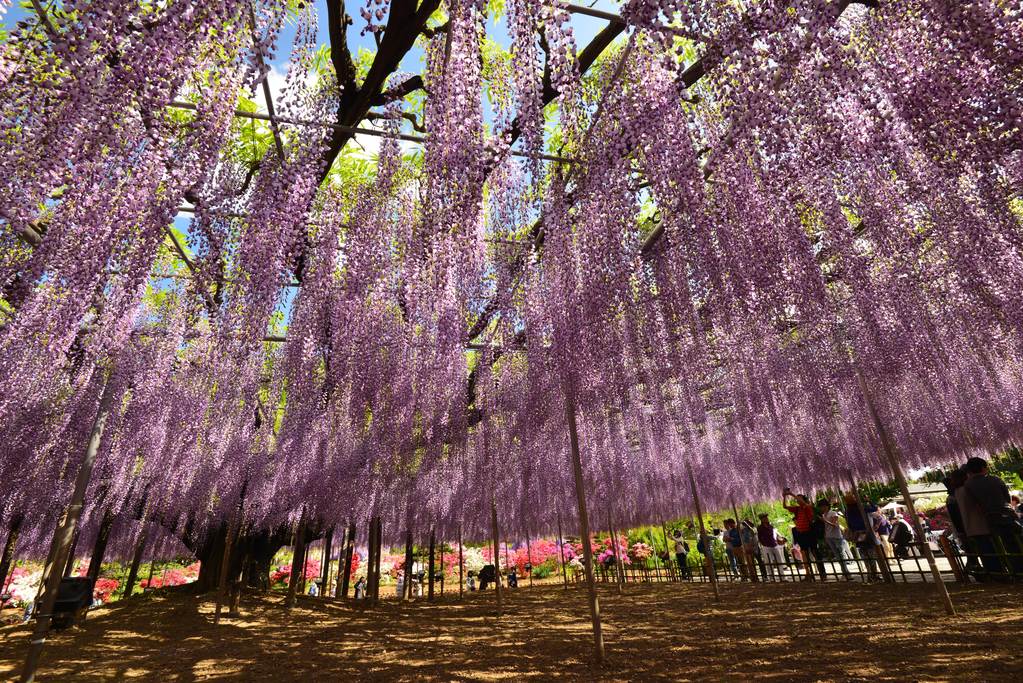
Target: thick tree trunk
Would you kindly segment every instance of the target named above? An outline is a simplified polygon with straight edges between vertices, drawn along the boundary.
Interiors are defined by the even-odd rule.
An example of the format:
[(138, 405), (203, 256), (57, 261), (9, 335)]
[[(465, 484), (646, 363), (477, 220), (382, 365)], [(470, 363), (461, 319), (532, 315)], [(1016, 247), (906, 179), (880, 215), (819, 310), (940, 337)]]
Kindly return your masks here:
[(98, 579), (109, 538), (110, 533), (115, 517), (111, 509), (109, 507), (104, 513), (95, 543), (87, 572), (87, 576), (94, 581)]
[(290, 608), (296, 604), (297, 598), (297, 593), (300, 581), (300, 576), (304, 568), (305, 546), (305, 530), (306, 524), (304, 511), (296, 531), (293, 557), (285, 607)]
[(354, 544), (356, 529), (355, 523), (351, 522), (348, 531), (348, 536), (345, 553), (345, 557), (344, 570), (341, 577), (341, 589), (338, 597), (347, 598), (349, 590), (354, 549)]
[(144, 523), (134, 554), (122, 597), (126, 598), (130, 597), (138, 577), (138, 572), (148, 538), (148, 531)]

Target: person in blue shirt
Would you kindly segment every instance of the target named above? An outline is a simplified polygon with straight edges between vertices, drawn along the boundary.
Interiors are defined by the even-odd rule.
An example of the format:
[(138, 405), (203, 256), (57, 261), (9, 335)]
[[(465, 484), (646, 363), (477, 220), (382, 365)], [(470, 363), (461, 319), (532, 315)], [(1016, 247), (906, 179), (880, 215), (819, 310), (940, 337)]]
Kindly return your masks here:
[(740, 574), (739, 567), (743, 568), (741, 574), (743, 579), (746, 579), (745, 565), (742, 554), (743, 553), (741, 535), (734, 519), (729, 518), (724, 521), (725, 529), (724, 539), (726, 554), (732, 573), (738, 575)]

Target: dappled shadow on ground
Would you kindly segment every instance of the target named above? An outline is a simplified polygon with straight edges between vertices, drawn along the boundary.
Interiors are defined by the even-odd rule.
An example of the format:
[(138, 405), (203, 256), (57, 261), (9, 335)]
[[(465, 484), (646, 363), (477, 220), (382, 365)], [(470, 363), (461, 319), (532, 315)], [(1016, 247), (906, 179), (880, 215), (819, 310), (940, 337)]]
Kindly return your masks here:
[[(589, 618), (583, 587), (519, 589), (507, 597), (504, 617), (495, 618), (493, 592), (404, 605), (387, 600), (371, 611), (315, 598), (303, 598), (294, 610), (284, 611), (280, 595), (250, 595), (243, 600), (241, 617), (212, 626), (213, 603), (208, 597), (158, 592), (93, 611), (84, 626), (50, 637), (41, 663), (39, 680), (103, 681), (128, 679), (182, 681), (214, 679), (263, 680), (545, 680), (555, 677), (583, 680), (673, 680), (757, 677), (784, 680), (1019, 680), (1023, 673), (1023, 586), (951, 586), (960, 615), (946, 618), (931, 585), (722, 585), (722, 602), (716, 604), (709, 584), (630, 584), (623, 597), (601, 587), (608, 662), (600, 669), (593, 665)], [(17, 674), (29, 640), (27, 627), (0, 628), (0, 679)]]

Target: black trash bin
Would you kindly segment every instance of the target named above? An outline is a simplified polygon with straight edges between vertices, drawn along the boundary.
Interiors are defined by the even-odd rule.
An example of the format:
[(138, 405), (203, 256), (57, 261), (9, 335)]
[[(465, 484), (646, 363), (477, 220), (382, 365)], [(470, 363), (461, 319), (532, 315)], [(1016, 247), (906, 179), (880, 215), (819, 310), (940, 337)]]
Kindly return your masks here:
[(54, 629), (63, 629), (71, 626), (84, 617), (93, 600), (94, 581), (87, 577), (64, 577), (58, 587), (57, 597), (52, 616), (52, 625)]

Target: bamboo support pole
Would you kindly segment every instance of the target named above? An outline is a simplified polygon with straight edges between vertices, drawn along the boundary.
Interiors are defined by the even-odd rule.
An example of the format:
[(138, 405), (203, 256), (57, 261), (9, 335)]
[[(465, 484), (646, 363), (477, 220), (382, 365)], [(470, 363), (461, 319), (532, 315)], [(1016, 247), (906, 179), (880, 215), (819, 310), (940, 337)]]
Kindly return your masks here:
[(864, 378), (857, 368), (857, 376), (862, 394), (869, 414), (877, 432), (889, 464), (902, 494), (905, 505), (910, 515), (931, 573), (934, 578), (935, 587), (947, 615), (954, 616), (956, 612), (937, 564), (916, 511), (904, 472), (897, 456), (893, 442), (874, 405), (871, 394)]
[(462, 526), (460, 522), (458, 529), (459, 561), (459, 599), (463, 599), (464, 583), (464, 574), (463, 576), (464, 561), (462, 539)]
[(560, 506), (557, 511), (557, 523), (558, 541), (560, 560), (563, 579), (564, 589), (568, 591), (569, 587), (564, 550), (564, 538), (562, 532), (562, 523), (561, 521)]
[(491, 501), (491, 522), (493, 541), (493, 559), (495, 571), (495, 583), (497, 610), (497, 617), (503, 616), (503, 601), (500, 566), (499, 535), (498, 519), (495, 500), (492, 496)]
[(607, 520), (611, 543), (612, 555), (615, 562), (616, 574), (616, 591), (619, 595), (623, 594), (624, 572), (624, 564), (620, 557), (617, 541), (617, 535), (611, 519), (610, 513), (607, 513)]
[(34, 681), (41, 653), (50, 629), (58, 589), (62, 576), (56, 569), (65, 563), (71, 540), (81, 515), (85, 496), (91, 477), (108, 417), (115, 399), (115, 384), (111, 380), (109, 370), (104, 372), (103, 387), (97, 412), (86, 447), (85, 456), (79, 468), (70, 502), (56, 528), (51, 546), (51, 560), (44, 568), (42, 580), (43, 590), (40, 613), (31, 637), (28, 651), (20, 679), (22, 683), (30, 683)]
[(429, 541), (428, 568), (428, 593), (427, 598), (429, 602), (433, 602), (434, 598), (435, 584), (435, 557), (436, 541), (435, 530), (431, 529)]
[(403, 601), (411, 600), (412, 596), (413, 564), (413, 535), (410, 527), (406, 534), (405, 558), (404, 567), (404, 579), (401, 597)]
[(706, 560), (709, 567), (710, 580), (712, 585), (716, 601), (720, 601), (720, 590), (709, 536), (707, 535), (697, 488), (694, 476), (691, 467), (687, 460), (687, 471), (696, 512), (699, 522), (700, 539), (702, 543)]
[(527, 571), (528, 575), (529, 586), (532, 587), (533, 585), (533, 565), (531, 552), (530, 537), (528, 532), (526, 536), (527, 559), (527, 563), (529, 567)]
[(602, 633), (599, 602), (596, 589), (589, 523), (585, 492), (585, 487), (576, 420), (576, 409), (574, 396), (570, 387), (565, 388), (565, 411), (569, 435), (571, 463), (573, 471), (584, 560), (584, 569), (586, 577), (587, 593), (593, 633), (595, 659), (598, 664), (603, 662), (605, 653)]

